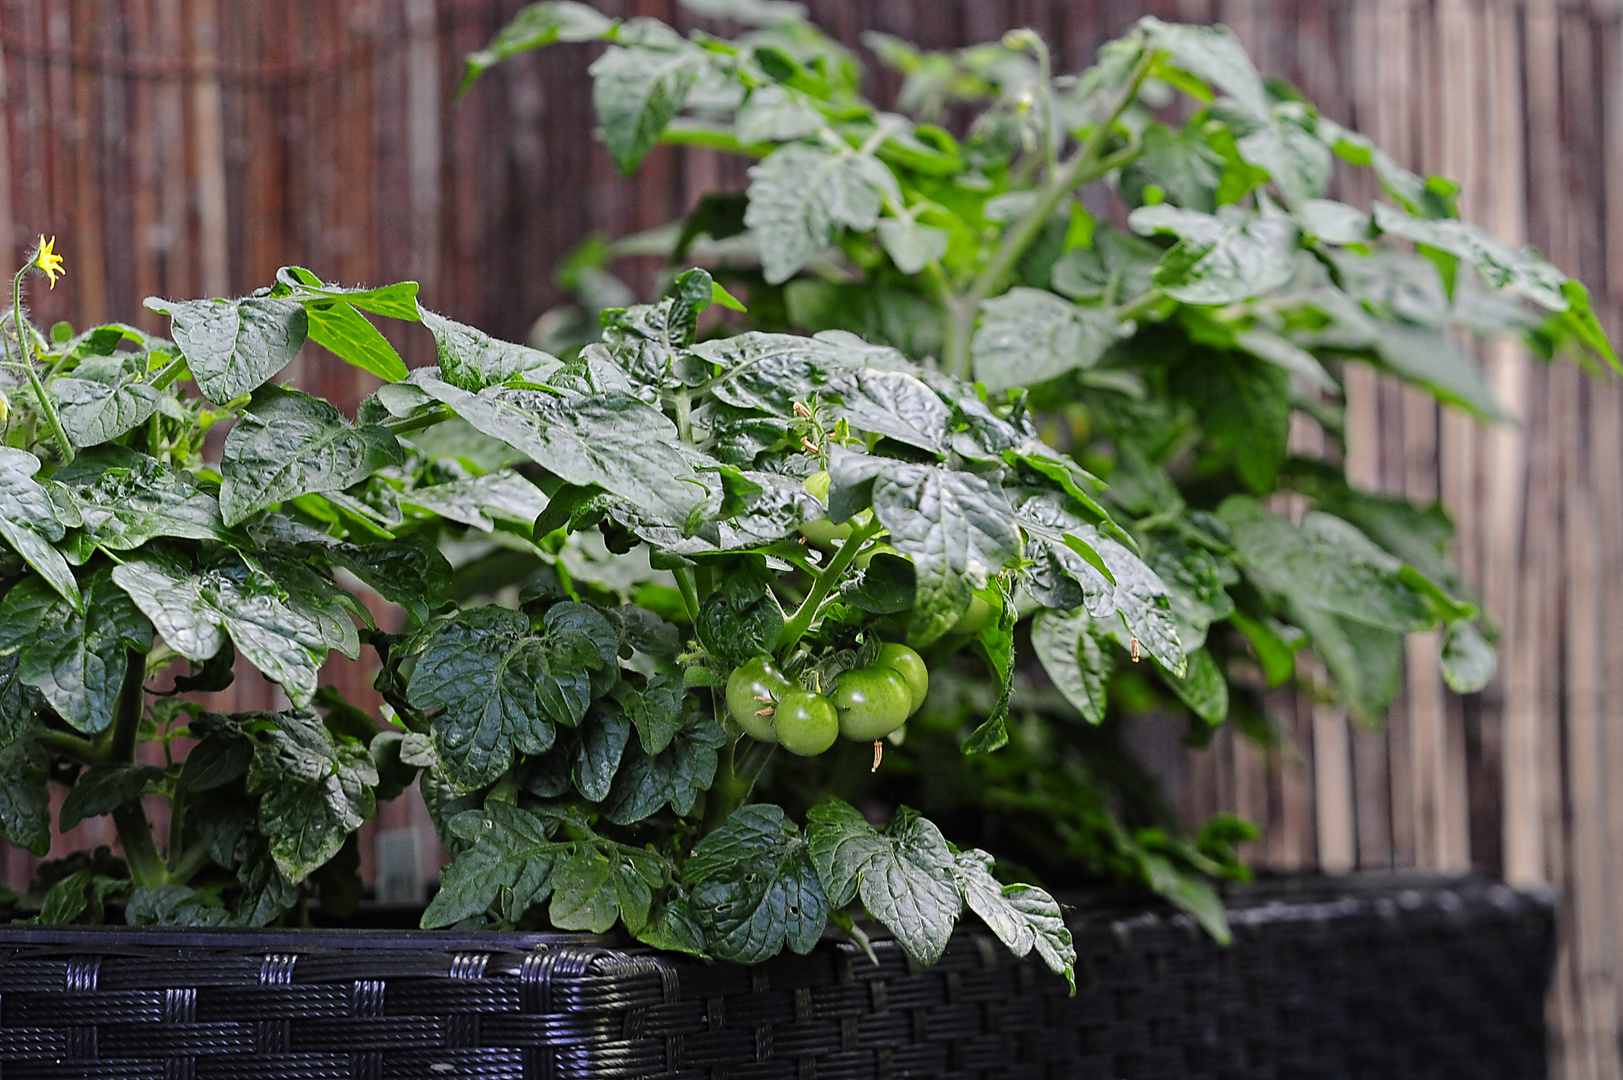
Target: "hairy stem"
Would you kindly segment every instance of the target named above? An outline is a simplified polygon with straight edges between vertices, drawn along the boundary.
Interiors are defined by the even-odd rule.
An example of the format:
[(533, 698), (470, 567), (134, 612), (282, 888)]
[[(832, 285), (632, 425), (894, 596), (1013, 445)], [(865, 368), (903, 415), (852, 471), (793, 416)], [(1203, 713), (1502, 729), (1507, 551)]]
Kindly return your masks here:
[(962, 296), (956, 308), (947, 314), (957, 323), (948, 327), (946, 338), (951, 345), (946, 361), (948, 372), (964, 379), (970, 376), (969, 342), (974, 321), (982, 304), (1038, 236), (1056, 206), (1069, 192), (1118, 168), (1123, 155), (1117, 154), (1101, 158), (1101, 151), (1117, 119), (1137, 95), (1153, 64), (1153, 56), (1145, 56), (1138, 64), (1129, 83), (1105, 119), (1097, 125), (1074, 154), (1036, 192), (1034, 203), (1004, 236), (996, 251)]
[(782, 652), (797, 643), (809, 629), (819, 608), (847, 569), (866, 540), (882, 529), (876, 518), (866, 525), (853, 527), (852, 532), (826, 566), (817, 573), (810, 592), (791, 618), (786, 622), (777, 642), (775, 652)]
[(13, 323), (21, 353), (21, 363), (26, 375), (38, 409), (45, 418), (64, 461), (71, 462), (74, 458), (74, 451), (62, 425), (57, 410), (47, 394), (36, 370), (26, 340), (21, 312), (22, 284), (31, 263), (20, 269), (14, 277), (13, 292)]

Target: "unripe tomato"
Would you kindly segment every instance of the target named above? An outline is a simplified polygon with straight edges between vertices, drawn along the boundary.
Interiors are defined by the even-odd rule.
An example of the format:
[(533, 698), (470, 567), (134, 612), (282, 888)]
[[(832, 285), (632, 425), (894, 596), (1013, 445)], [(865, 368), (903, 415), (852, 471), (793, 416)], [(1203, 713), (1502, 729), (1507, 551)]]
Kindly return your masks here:
[(855, 741), (870, 742), (882, 738), (902, 725), (910, 714), (912, 696), (908, 683), (900, 673), (891, 667), (875, 666), (853, 670), (841, 675), (830, 697), (838, 714), (840, 734)]
[(874, 666), (888, 667), (898, 672), (906, 682), (910, 692), (911, 703), (908, 715), (910, 716), (920, 708), (928, 692), (929, 680), (928, 670), (920, 654), (904, 644), (888, 643), (881, 648)]
[(744, 731), (757, 740), (776, 744), (779, 740), (774, 727), (774, 715), (756, 715), (763, 709), (775, 707), (792, 685), (772, 664), (769, 657), (757, 657), (736, 668), (729, 677), (726, 689), (726, 698), (729, 712)]
[(792, 686), (779, 700), (773, 720), (778, 740), (790, 752), (800, 756), (815, 756), (831, 748), (841, 729), (839, 718), (834, 707), (826, 697)]

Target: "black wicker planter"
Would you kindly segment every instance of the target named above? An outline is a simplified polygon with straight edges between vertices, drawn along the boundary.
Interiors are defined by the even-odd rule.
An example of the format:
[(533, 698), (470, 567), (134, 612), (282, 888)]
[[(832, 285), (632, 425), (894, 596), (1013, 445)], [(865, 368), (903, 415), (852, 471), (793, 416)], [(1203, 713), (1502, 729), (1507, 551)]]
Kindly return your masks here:
[(1388, 879), (1338, 884), (1339, 897), (1314, 886), (1254, 891), (1234, 906), (1235, 945), (1218, 948), (1178, 916), (1088, 917), (1078, 921), (1079, 993), (1030, 963), (1015, 962), (985, 933), (963, 932), (938, 966), (919, 970), (889, 943), (880, 943), (877, 968), (851, 947), (827, 944), (807, 958), (788, 956), (753, 969), (668, 958), (578, 935), (0, 928), (0, 1077), (189, 1080), (193, 1078), (582, 1078), (681, 1077), (750, 1080), (912, 1077), (1289, 1078), (1527, 1078), (1544, 1076), (1543, 997), (1554, 943), (1549, 900), (1483, 884), (1396, 883)]

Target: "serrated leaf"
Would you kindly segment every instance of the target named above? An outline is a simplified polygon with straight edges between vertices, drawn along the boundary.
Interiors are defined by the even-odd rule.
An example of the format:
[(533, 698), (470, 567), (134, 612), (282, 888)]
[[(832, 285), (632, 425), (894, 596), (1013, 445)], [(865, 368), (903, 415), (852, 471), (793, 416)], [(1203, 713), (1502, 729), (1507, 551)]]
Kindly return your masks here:
[(393, 346), (373, 324), (350, 303), (335, 299), (319, 301), (304, 301), (308, 324), (308, 339), (327, 349), (340, 359), (387, 382), (399, 381), (407, 376), (409, 370)]
[(632, 720), (617, 701), (605, 699), (595, 705), (581, 725), (580, 743), (571, 773), (576, 789), (588, 800), (600, 802), (608, 797), (614, 777), (619, 768), (633, 728)]
[(46, 490), (33, 479), (40, 466), (40, 460), (31, 453), (9, 447), (0, 447), (0, 536), (76, 610), (82, 610), (82, 601), (76, 580), (64, 557), (51, 543), (63, 539), (66, 529), (59, 510)]
[(290, 300), (255, 297), (237, 300), (213, 299), (172, 302), (150, 297), (145, 303), (146, 308), (171, 317), (173, 339), (186, 359), (194, 381), (210, 401), (224, 404), (258, 388), (294, 359), (307, 336), (308, 318), (302, 305)]
[(765, 278), (771, 285), (786, 281), (825, 250), (843, 227), (860, 232), (876, 228), (880, 218), (881, 192), (898, 193), (895, 179), (887, 168), (873, 158), (802, 143), (792, 143), (782, 146), (750, 170), (749, 204), (744, 223), (756, 235)]
[(1033, 648), (1053, 683), (1089, 724), (1097, 725), (1103, 723), (1107, 702), (1107, 684), (1114, 667), (1114, 655), (1103, 647), (1092, 631), (1093, 621), (1085, 610), (1079, 609), (1071, 612), (1042, 611), (1033, 619), (1031, 633)]
[(931, 965), (943, 954), (962, 905), (951, 851), (937, 828), (910, 808), (900, 807), (882, 831), (873, 827), (852, 806), (832, 796), (808, 811), (807, 843), (824, 891), (833, 907), (843, 907), (859, 894), (868, 913), (890, 930), (910, 956), (923, 965)]
[(815, 133), (826, 122), (822, 114), (803, 94), (778, 84), (771, 84), (752, 89), (744, 104), (737, 111), (734, 122), (735, 135), (745, 145), (768, 142), (785, 142)]
[(231, 923), (231, 913), (220, 904), (217, 898), (183, 885), (170, 884), (155, 886), (139, 886), (134, 889), (125, 907), (125, 921), (130, 926), (224, 926)]
[(130, 374), (114, 385), (85, 378), (61, 377), (50, 382), (49, 392), (56, 401), (59, 417), (72, 443), (78, 447), (90, 447), (115, 439), (147, 421), (159, 407), (164, 392)]
[(1180, 239), (1163, 257), (1154, 280), (1170, 296), (1184, 303), (1210, 305), (1230, 304), (1269, 292), (1288, 284), (1293, 274), (1296, 227), (1285, 217), (1262, 217), (1234, 207), (1222, 207), (1216, 217), (1164, 204), (1140, 208), (1129, 214), (1128, 225), (1141, 234), (1170, 233)]
[(885, 467), (873, 481), (873, 511), (890, 534), (890, 543), (913, 562), (917, 578), (916, 600), (908, 633), (922, 643), (933, 641), (947, 631), (968, 607), (973, 590), (1020, 557), (1021, 541), (1014, 524), (1014, 512), (1002, 490), (981, 476), (933, 465), (894, 463)]
[(282, 686), (295, 706), (307, 705), (315, 689), (317, 673), (330, 648), (350, 645), (334, 620), (343, 620), (351, 640), (356, 633), (347, 616), (334, 613), (325, 598), (285, 591), (270, 575), (250, 568), (237, 557), (227, 554), (197, 572), (157, 554), (133, 559), (113, 569), (113, 580), (126, 592), (172, 650), (200, 664), (218, 654), (228, 634), (240, 654), (268, 678)]
[(50, 797), (46, 788), (47, 757), (33, 738), (21, 738), (0, 749), (0, 827), (9, 841), (43, 858), (51, 844)]
[(252, 714), (256, 748), (248, 773), (248, 792), (261, 795), (257, 825), (268, 842), (278, 870), (289, 882), (299, 882), (334, 856), (352, 832), (376, 812), (373, 790), (379, 777), (366, 749), (353, 740), (336, 741), (319, 715), (306, 709), (278, 713)]
[(1331, 174), (1331, 153), (1313, 131), (1314, 117), (1301, 102), (1284, 102), (1275, 105), (1258, 119), (1256, 128), (1237, 139), (1236, 148), (1245, 161), (1266, 171), (1288, 206), (1295, 208), (1323, 196)]
[(622, 682), (613, 694), (637, 732), (641, 748), (649, 754), (657, 754), (664, 750), (684, 724), (683, 706), (684, 692), (682, 676), (672, 673), (659, 673), (650, 677), (642, 690), (637, 690), (630, 683)]
[(1235, 342), (1239, 347), (1254, 356), (1267, 361), (1321, 389), (1334, 393), (1339, 390), (1339, 386), (1316, 357), (1284, 337), (1264, 329), (1252, 328), (1236, 335)]
[(1444, 677), (1450, 688), (1457, 693), (1466, 694), (1480, 692), (1491, 679), (1496, 669), (1496, 659), (1494, 651), (1473, 624), (1462, 621), (1450, 625), (1443, 642), (1441, 653), (1441, 664)]
[(86, 733), (98, 733), (111, 726), (132, 650), (143, 655), (151, 649), (154, 629), (127, 594), (114, 583), (110, 569), (102, 567), (84, 584), (85, 610), (82, 615), (40, 578), (29, 576), (14, 586), (0, 603), (0, 652), (17, 653), (17, 678), (36, 689), (55, 712), (75, 728)]
[(8, 746), (32, 732), (45, 705), (43, 698), (36, 689), (24, 682), (18, 675), (18, 658), (16, 654), (0, 654), (0, 747)]
[(657, 812), (667, 805), (680, 817), (691, 812), (699, 794), (709, 789), (718, 764), (718, 751), (726, 743), (726, 734), (720, 724), (704, 710), (693, 708), (686, 711), (683, 725), (663, 750), (653, 755), (643, 749), (640, 740), (628, 746), (608, 798), (603, 805), (604, 817), (616, 824), (632, 824)]
[(81, 518), (81, 530), (70, 536), (70, 554), (82, 564), (97, 547), (112, 551), (133, 550), (160, 536), (209, 541), (225, 539), (217, 499), (196, 486), (186, 475), (174, 471), (151, 457), (117, 446), (103, 446), (79, 455), (52, 478), (70, 491)]
[(830, 412), (837, 419), (844, 419), (857, 431), (883, 436), (935, 453), (944, 453), (947, 426), (952, 412), (936, 393), (910, 372), (862, 370), (831, 379), (827, 388), (832, 400)]
[(910, 218), (885, 218), (878, 223), (877, 230), (883, 247), (897, 268), (906, 274), (917, 274), (932, 261), (942, 258), (948, 250), (949, 235), (945, 230), (922, 225)]
[(595, 484), (671, 522), (682, 523), (705, 496), (705, 488), (687, 455), (682, 451), (675, 427), (662, 413), (629, 394), (617, 392), (565, 399), (539, 391), (491, 387), (474, 395), (438, 380), (424, 378), (422, 387), (483, 433), (507, 443), (565, 481), (583, 487)]
[(417, 301), (418, 283), (411, 280), (378, 287), (345, 287), (324, 282), (312, 272), (301, 266), (285, 266), (278, 269), (276, 277), (279, 286), (291, 290), (294, 298), (307, 304), (324, 300), (337, 300), (378, 315), (406, 321), (420, 321), (420, 309)]
[(475, 328), (421, 308), (421, 320), (434, 337), (441, 376), (446, 382), (465, 391), (474, 392), (515, 379), (531, 382), (540, 382), (563, 366), (557, 358), (536, 349), (495, 339)]
[(974, 849), (955, 853), (954, 872), (965, 902), (1016, 956), (1024, 957), (1034, 948), (1052, 971), (1065, 977), (1074, 993), (1076, 952), (1059, 904), (1045, 890), (1022, 884), (1003, 885), (991, 874), (994, 859), (986, 852)]
[(1181, 676), (1174, 676), (1163, 668), (1159, 669), (1163, 679), (1181, 701), (1206, 723), (1215, 727), (1223, 722), (1228, 716), (1229, 695), (1227, 682), (1221, 670), (1209, 652), (1203, 647), (1189, 654), (1186, 672)]
[(89, 818), (108, 814), (124, 804), (145, 794), (158, 791), (165, 774), (162, 769), (148, 765), (117, 765), (105, 764), (92, 767), (80, 776), (64, 800), (59, 814), (59, 829), (65, 833)]
[(1383, 232), (1447, 252), (1468, 262), (1492, 289), (1508, 287), (1551, 311), (1566, 311), (1570, 303), (1562, 287), (1568, 278), (1534, 249), (1527, 248), (1517, 251), (1480, 228), (1469, 223), (1453, 219), (1427, 220), (1377, 202), (1372, 208), (1374, 224)]
[(654, 889), (661, 885), (664, 874), (660, 858), (647, 852), (619, 845), (578, 843), (555, 863), (552, 874), (553, 898), (548, 913), (551, 924), (558, 929), (606, 933), (620, 919), (634, 935), (645, 926), (651, 909)]
[(1169, 24), (1148, 15), (1137, 23), (1148, 48), (1167, 51), (1175, 65), (1231, 96), (1249, 112), (1255, 115), (1267, 115), (1268, 99), (1262, 80), (1240, 40), (1227, 27)]
[(759, 963), (779, 953), (786, 944), (795, 952), (806, 955), (817, 943), (827, 922), (829, 905), (798, 829), (777, 805), (755, 803), (735, 811), (726, 822), (700, 840), (684, 868), (684, 881), (691, 888), (692, 911), (703, 932), (708, 952), (719, 959), (745, 964)]
[(1121, 334), (1121, 326), (1107, 310), (1077, 306), (1045, 290), (1017, 287), (1007, 293), (983, 302), (981, 320), (971, 345), (976, 380), (995, 391), (1010, 387), (1036, 385), (1072, 371), (1093, 367)]
[(385, 599), (401, 605), (416, 625), (426, 622), (431, 609), (440, 602), (451, 584), (453, 568), (432, 539), (420, 533), (411, 533), (397, 540), (363, 545), (345, 544), (335, 545), (325, 553), (329, 561), (350, 571), (366, 585)]
[(377, 469), (402, 462), (403, 453), (395, 437), (383, 427), (372, 425), (356, 428), (347, 423), (337, 409), (319, 398), (277, 387), (262, 388), (227, 436), (222, 456), (220, 506), (226, 525), (235, 525), (257, 511), (307, 493), (340, 491), (367, 478)]
[(612, 46), (589, 67), (593, 80), (593, 99), (608, 151), (623, 175), (632, 174), (686, 101), (688, 93), (709, 67), (705, 52), (670, 33), (670, 38), (630, 48)]
[(220, 787), (246, 774), (254, 753), (254, 744), (245, 737), (221, 733), (205, 736), (188, 753), (182, 768), (179, 786), (190, 792), (200, 792)]
[(1434, 619), (1423, 598), (1401, 583), (1398, 576), (1399, 561), (1379, 549), (1348, 523), (1316, 511), (1305, 516), (1300, 528), (1245, 496), (1232, 496), (1219, 507), (1218, 516), (1233, 530), (1235, 549), (1246, 573), (1265, 593), (1285, 599), (1293, 609), (1305, 606), (1400, 633), (1429, 627)]
[(415, 665), (406, 693), (412, 706), (430, 713), (436, 750), (449, 778), (467, 789), (488, 784), (512, 766), (514, 753), (543, 754), (554, 745), (557, 724), (575, 728), (583, 719), (592, 698), (592, 673), (617, 670), (618, 633), (602, 614), (584, 604), (565, 602), (548, 609), (541, 631), (534, 631), (523, 614), (494, 606), (464, 611), (438, 626)]
[(552, 869), (561, 846), (552, 842), (553, 823), (531, 815), (510, 803), (491, 801), (484, 811), (467, 811), (457, 821), (468, 820), (477, 824), (474, 842), (455, 857), (442, 872), (440, 888), (421, 918), (423, 928), (447, 926), (484, 913), (505, 893), (511, 906), (521, 911), (550, 894)]
[(514, 55), (558, 42), (579, 42), (597, 40), (611, 33), (617, 22), (585, 4), (566, 0), (551, 0), (527, 5), (482, 49), (468, 54), (465, 59), (466, 70), (457, 94), (462, 95), (485, 70)]
[(413, 488), (400, 495), (402, 508), (421, 510), (485, 532), (492, 532), (497, 520), (515, 523), (533, 523), (549, 505), (547, 497), (533, 484), (514, 471), (505, 469), (482, 476)]

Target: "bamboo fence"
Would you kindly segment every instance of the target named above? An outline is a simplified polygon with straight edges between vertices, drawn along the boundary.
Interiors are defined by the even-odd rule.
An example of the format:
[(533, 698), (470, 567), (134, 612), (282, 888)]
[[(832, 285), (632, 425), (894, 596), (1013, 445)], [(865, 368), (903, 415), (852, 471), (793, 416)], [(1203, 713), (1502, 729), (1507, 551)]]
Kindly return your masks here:
[[(556, 260), (592, 231), (621, 236), (668, 221), (708, 189), (742, 186), (742, 165), (700, 150), (657, 149), (637, 178), (620, 179), (594, 142), (585, 46), (563, 47), (498, 68), (461, 103), (451, 102), (464, 52), (482, 45), (521, 5), (515, 0), (0, 0), (0, 252), (17, 258), (36, 234), (58, 235), (71, 277), (34, 300), (36, 319), (82, 324), (116, 317), (161, 332), (141, 298), (235, 294), (269, 282), (278, 266), (294, 262), (346, 283), (417, 279), (429, 306), (515, 340), (559, 297), (551, 275)], [(1362, 729), (1328, 706), (1276, 698), (1281, 744), (1267, 753), (1224, 733), (1209, 751), (1185, 752), (1149, 731), (1143, 744), (1189, 817), (1232, 810), (1266, 826), (1252, 860), (1271, 869), (1472, 869), (1559, 892), (1563, 932), (1551, 1014), (1554, 1075), (1623, 1080), (1618, 1038), (1623, 937), (1623, 633), (1610, 633), (1623, 603), (1623, 389), (1496, 345), (1481, 360), (1516, 423), (1488, 430), (1364, 370), (1350, 377), (1348, 469), (1359, 486), (1444, 503), (1458, 525), (1457, 557), (1500, 623), (1500, 674), (1484, 693), (1461, 699), (1442, 689), (1432, 640), (1411, 641), (1406, 688), (1383, 730)], [(1142, 14), (1231, 25), (1266, 71), (1294, 81), (1333, 118), (1372, 136), (1406, 165), (1463, 182), (1462, 211), (1510, 243), (1532, 242), (1589, 284), (1615, 337), (1623, 291), (1623, 189), (1609, 192), (1607, 178), (1623, 176), (1623, 4), (1607, 0), (811, 0), (812, 16), (847, 44), (876, 28), (941, 48), (994, 38), (1015, 25), (1038, 28), (1072, 71)], [(300, 383), (350, 408), (371, 388), (367, 375), (307, 355)], [(604, 11), (703, 26), (669, 0), (594, 0)], [(424, 827), (422, 805), (405, 799), (383, 809), (376, 827), (397, 838)], [(271, 704), (270, 688), (247, 677), (229, 694), (234, 708)], [(15, 849), (4, 853), (4, 879), (24, 885), (36, 860)], [(367, 672), (354, 666), (332, 673), (343, 690), (368, 701)], [(408, 363), (431, 358), (426, 334), (398, 335)], [(1372, 195), (1366, 177), (1345, 175), (1339, 195), (1357, 203)], [(68, 839), (108, 842), (91, 823)], [(1320, 436), (1306, 426), (1292, 436), (1306, 449)], [(894, 90), (893, 76), (874, 74), (877, 93)], [(641, 265), (632, 278), (646, 288), (654, 267)]]

